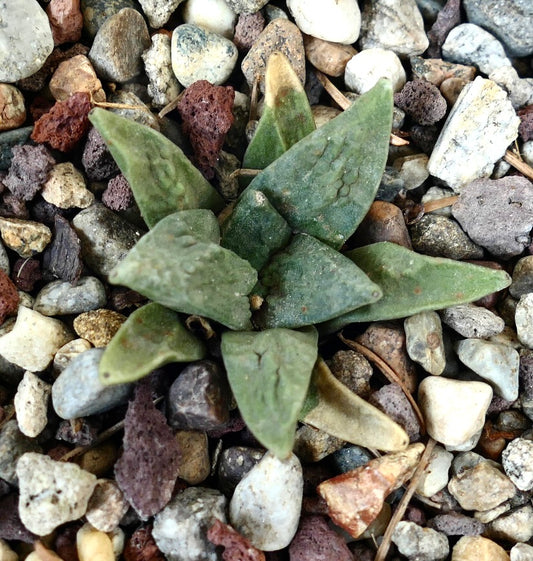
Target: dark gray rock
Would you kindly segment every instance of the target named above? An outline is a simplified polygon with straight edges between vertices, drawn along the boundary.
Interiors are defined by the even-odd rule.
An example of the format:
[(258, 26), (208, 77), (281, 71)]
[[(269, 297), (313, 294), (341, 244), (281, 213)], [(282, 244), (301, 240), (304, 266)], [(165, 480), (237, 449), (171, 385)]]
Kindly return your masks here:
[(95, 35), (106, 19), (117, 13), (124, 8), (136, 9), (136, 4), (134, 0), (81, 0), (81, 8), (83, 15), (85, 30), (92, 39)]
[(266, 451), (260, 449), (242, 446), (234, 446), (224, 450), (221, 454), (218, 467), (218, 480), (220, 489), (228, 496), (232, 495), (235, 488), (240, 481), (261, 459)]
[(333, 453), (330, 458), (331, 462), (336, 470), (341, 473), (344, 473), (350, 471), (367, 463), (375, 457), (365, 448), (355, 445), (353, 446), (347, 446)]
[(9, 420), (0, 431), (0, 477), (12, 485), (18, 485), (18, 480), (16, 474), (16, 465), (20, 457), (27, 452), (41, 452), (41, 448), (35, 440), (24, 435), (18, 428), (17, 420)]
[(518, 299), (522, 296), (533, 291), (533, 255), (528, 255), (518, 260), (513, 270), (512, 277), (512, 283), (509, 287), (509, 292), (513, 297)]

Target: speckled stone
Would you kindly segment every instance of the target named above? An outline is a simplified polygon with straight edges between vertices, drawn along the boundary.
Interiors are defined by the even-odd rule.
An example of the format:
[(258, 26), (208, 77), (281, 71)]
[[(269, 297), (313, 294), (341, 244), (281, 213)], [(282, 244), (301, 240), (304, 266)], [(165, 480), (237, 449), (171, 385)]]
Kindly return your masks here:
[(449, 479), (448, 473), (453, 459), (453, 454), (445, 450), (442, 446), (436, 445), (431, 454), (428, 465), (425, 471), (422, 475), (417, 486), (417, 492), (423, 496), (430, 497), (434, 495), (446, 487)]
[(226, 2), (234, 12), (238, 14), (245, 13), (251, 14), (257, 12), (267, 4), (269, 0), (225, 0)]
[(82, 277), (75, 285), (67, 281), (56, 280), (44, 286), (37, 295), (35, 301), (33, 309), (44, 315), (49, 316), (73, 314), (78, 314), (99, 308), (105, 305), (107, 298), (105, 288), (101, 281), (94, 277)]
[(106, 479), (99, 479), (89, 500), (85, 516), (87, 520), (93, 527), (102, 532), (111, 532), (116, 529), (129, 507), (129, 503), (124, 497), (118, 486), (114, 480)]
[(530, 491), (533, 487), (533, 441), (522, 438), (516, 438), (509, 443), (502, 453), (502, 465), (506, 474), (516, 486), (519, 489), (523, 491)]
[(533, 292), (533, 255), (529, 255), (519, 259), (514, 266), (512, 274), (512, 282), (508, 289), (510, 294), (515, 298), (519, 298), (525, 294)]
[(9, 484), (14, 486), (18, 486), (18, 478), (16, 474), (16, 466), (18, 461), (21, 456), (28, 452), (42, 452), (41, 447), (35, 439), (27, 437), (20, 431), (16, 420), (9, 420), (0, 430), (0, 477)]
[(89, 36), (93, 38), (104, 21), (124, 8), (129, 8), (136, 9), (136, 4), (134, 0), (81, 0), (81, 7), (84, 19), (84, 27)]
[(406, 336), (406, 346), (407, 352), (412, 360), (418, 363), (429, 373), (435, 375), (440, 375), (444, 371), (446, 364), (446, 360), (441, 321), (439, 316), (436, 312), (430, 311), (426, 311), (414, 315), (404, 320), (404, 328)]
[(210, 476), (211, 467), (207, 435), (204, 431), (190, 430), (178, 430), (175, 434), (181, 453), (181, 459), (178, 473), (178, 477), (191, 485), (198, 485)]
[(364, 465), (375, 457), (365, 448), (354, 445), (349, 445), (335, 452), (331, 455), (330, 462), (338, 472), (345, 473), (363, 465)]
[(132, 384), (121, 384), (109, 386), (104, 386), (100, 383), (98, 369), (99, 363), (104, 349), (90, 349), (76, 356), (56, 379), (52, 387), (52, 401), (55, 412), (63, 419), (72, 419), (101, 413), (125, 402), (128, 398)]
[(99, 309), (87, 311), (81, 314), (74, 320), (73, 325), (74, 329), (78, 336), (89, 341), (95, 347), (105, 347), (127, 318), (123, 315), (110, 309), (100, 308)]
[(222, 451), (219, 462), (217, 471), (219, 486), (226, 496), (232, 495), (236, 486), (247, 473), (261, 460), (265, 453), (265, 450), (243, 446), (232, 446)]
[(400, 553), (410, 559), (418, 561), (442, 561), (447, 558), (449, 551), (449, 545), (447, 537), (442, 533), (430, 528), (424, 528), (414, 522), (402, 520), (397, 524), (392, 535), (392, 541), (397, 547)]
[(305, 463), (310, 463), (317, 462), (339, 449), (346, 443), (342, 440), (330, 435), (326, 432), (307, 425), (303, 425), (296, 430), (295, 439), (293, 450), (300, 460)]
[(502, 332), (505, 326), (504, 320), (493, 312), (481, 306), (470, 303), (461, 304), (444, 309), (440, 313), (442, 321), (462, 336), (468, 338), (487, 338), (498, 334)]
[(533, 506), (529, 503), (503, 515), (488, 524), (485, 535), (496, 540), (504, 540), (512, 543), (519, 542), (528, 542), (533, 536)]
[(106, 100), (106, 96), (101, 83), (89, 59), (85, 55), (80, 54), (61, 62), (52, 76), (49, 83), (50, 92), (54, 97), (58, 101), (66, 100), (72, 94), (80, 91), (87, 92), (92, 96), (93, 100), (101, 102)]
[(14, 399), (14, 403), (18, 425), (21, 432), (27, 436), (32, 437), (38, 436), (46, 427), (48, 420), (47, 412), (49, 399), (51, 390), (51, 385), (45, 382), (32, 372), (26, 371), (23, 378), (18, 387)]
[(86, 208), (92, 204), (95, 198), (93, 193), (86, 188), (85, 184), (85, 180), (81, 172), (77, 170), (71, 162), (64, 162), (54, 166), (49, 173), (46, 181), (43, 186), (41, 193), (42, 197), (48, 202), (59, 208), (65, 209), (74, 208)]
[(24, 103), (24, 97), (20, 90), (14, 86), (7, 84), (0, 84), (0, 131), (7, 131), (21, 126), (26, 121), (26, 111)]
[(53, 369), (56, 374), (60, 373), (66, 368), (73, 358), (85, 351), (93, 347), (89, 342), (84, 339), (78, 338), (80, 339), (74, 339), (61, 347), (55, 354), (53, 362)]
[(142, 9), (148, 20), (150, 27), (158, 29), (164, 26), (168, 21), (172, 14), (182, 2), (184, 0), (139, 0)]
[(5, 246), (18, 253), (21, 257), (26, 258), (42, 252), (50, 242), (52, 238), (52, 231), (45, 225), (37, 222), (15, 218), (0, 218), (0, 233)]
[(404, 188), (408, 190), (415, 189), (423, 184), (425, 180), (429, 177), (429, 173), (427, 169), (428, 157), (426, 154), (419, 153), (421, 154), (413, 154), (399, 157), (394, 160), (393, 167), (398, 170), (399, 177), (404, 183)]
[(478, 535), (484, 532), (485, 528), (485, 524), (475, 519), (460, 513), (451, 511), (450, 513), (439, 514), (427, 522), (428, 527), (435, 529), (449, 536)]

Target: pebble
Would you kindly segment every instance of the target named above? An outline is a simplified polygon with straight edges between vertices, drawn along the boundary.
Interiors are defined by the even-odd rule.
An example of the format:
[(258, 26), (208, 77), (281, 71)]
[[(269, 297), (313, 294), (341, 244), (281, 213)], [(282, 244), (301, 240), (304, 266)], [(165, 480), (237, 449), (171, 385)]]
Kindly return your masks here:
[(37, 222), (15, 218), (0, 218), (0, 233), (5, 246), (18, 253), (21, 257), (26, 258), (42, 252), (52, 239), (52, 234), (49, 228), (45, 225)]
[(226, 496), (231, 496), (236, 486), (251, 469), (263, 458), (266, 451), (254, 448), (242, 446), (234, 446), (224, 449), (220, 456), (217, 473), (220, 488)]
[(504, 321), (501, 317), (483, 307), (471, 303), (467, 303), (450, 307), (445, 309), (440, 312), (442, 322), (464, 337), (469, 338), (487, 338), (498, 334), (502, 332), (505, 326)]
[(14, 399), (14, 404), (18, 426), (21, 432), (27, 436), (32, 437), (37, 437), (46, 427), (48, 420), (47, 413), (48, 405), (51, 389), (51, 385), (45, 382), (32, 372), (26, 371), (22, 380), (18, 386)]
[(0, 132), (0, 171), (9, 169), (13, 158), (13, 153), (12, 149), (14, 146), (26, 144), (33, 130), (33, 126), (28, 126), (8, 131)]
[(511, 296), (518, 299), (522, 296), (533, 291), (533, 255), (529, 255), (519, 259), (514, 266), (512, 274), (512, 282), (508, 289)]
[(249, 540), (257, 548), (266, 551), (273, 551), (284, 548), (290, 543), (296, 532), (300, 516), (303, 493), (303, 479), (301, 463), (293, 453), (287, 460), (281, 460), (268, 451), (260, 461), (252, 468), (236, 487), (229, 506), (229, 515), (232, 526)]
[(427, 431), (430, 436), (444, 445), (455, 447), (466, 444), (481, 431), (485, 420), (485, 415), (492, 398), (492, 388), (486, 383), (474, 381), (463, 381), (431, 376), (424, 379), (419, 385), (419, 404), (427, 424)]
[(206, 80), (214, 85), (219, 85), (225, 82), (231, 74), (237, 62), (238, 52), (237, 48), (230, 40), (192, 24), (183, 24), (176, 27), (172, 33), (171, 48), (171, 54), (172, 68), (176, 78), (183, 86), (187, 87), (199, 80)]
[(105, 347), (110, 341), (126, 319), (124, 315), (112, 310), (104, 308), (100, 308), (95, 310), (90, 310), (80, 314), (74, 319), (73, 328), (78, 336), (89, 341), (95, 347)]
[(457, 512), (449, 512), (451, 513), (440, 514), (431, 519), (427, 523), (428, 526), (439, 531), (448, 536), (465, 536), (463, 535), (474, 536), (483, 533), (485, 529), (485, 524), (476, 519)]
[(423, 19), (415, 0), (375, 0), (366, 4), (362, 14), (361, 34), (360, 42), (363, 49), (376, 48), (390, 49), (403, 58), (421, 54), (427, 49), (429, 42), (425, 32)]
[(516, 307), (515, 318), (516, 331), (520, 342), (525, 346), (533, 350), (533, 292), (521, 296)]
[(427, 168), (428, 158), (427, 154), (411, 154), (412, 155), (398, 157), (394, 160), (393, 167), (398, 170), (399, 177), (404, 183), (404, 188), (407, 190), (415, 189), (424, 183), (425, 180), (430, 176)]
[(433, 84), (439, 87), (446, 79), (454, 78), (463, 80), (466, 83), (472, 81), (476, 74), (476, 68), (472, 66), (468, 66), (449, 62), (441, 59), (428, 59), (416, 56), (410, 58), (410, 64), (414, 80), (424, 80)]
[(505, 8), (496, 0), (464, 0), (464, 6), (469, 22), (476, 24), (488, 30), (499, 38), (505, 46), (510, 55), (517, 57), (524, 57), (533, 54), (533, 13), (531, 9), (531, 5), (528, 0), (511, 0), (505, 3)]
[(261, 11), (254, 14), (240, 14), (236, 23), (233, 41), (236, 46), (242, 51), (248, 51), (253, 45), (266, 25), (266, 21)]
[(0, 55), (0, 82), (12, 83), (32, 75), (42, 67), (53, 49), (54, 43), (48, 17), (36, 0), (12, 0), (9, 4), (9, 10), (4, 6), (2, 17), (2, 27), (0, 33), (0, 41), (2, 48)]
[(7, 131), (21, 126), (26, 121), (26, 112), (23, 95), (17, 87), (7, 84), (0, 84), (0, 131)]
[(530, 80), (520, 78), (515, 68), (508, 66), (504, 66), (495, 70), (489, 74), (489, 79), (491, 79), (508, 92), (510, 101), (515, 109), (518, 109), (533, 102), (533, 84)]
[(178, 477), (186, 482), (190, 485), (197, 485), (209, 477), (211, 469), (207, 435), (204, 431), (188, 430), (179, 430), (174, 434), (182, 454), (178, 473)]
[(304, 424), (296, 430), (294, 446), (293, 451), (303, 463), (310, 463), (317, 462), (343, 447), (345, 441), (330, 435), (324, 431)]
[(283, 53), (288, 59), (301, 82), (305, 84), (305, 52), (302, 35), (298, 27), (288, 20), (278, 18), (269, 23), (261, 33), (241, 63), (241, 68), (249, 86), (252, 87), (255, 80), (258, 80), (260, 89), (264, 93), (266, 62), (271, 54), (276, 51)]
[(80, 467), (93, 474), (100, 478), (105, 474), (111, 471), (119, 456), (119, 451), (113, 442), (108, 441), (92, 447), (88, 451), (81, 455), (78, 461)]
[[(435, 186), (431, 186), (421, 198), (422, 205), (423, 204), (453, 196), (453, 191), (449, 189)], [(442, 208), (431, 211), (431, 215), (439, 215), (449, 217), (451, 217), (451, 206), (447, 206)]]
[(524, 177), (516, 176), (508, 176), (497, 180), (483, 179), (473, 181), (462, 190), (459, 199), (452, 207), (452, 212), (454, 216), (474, 242), (484, 247), (493, 254), (503, 259), (508, 259), (521, 253), (530, 242), (529, 233), (533, 226), (533, 194), (532, 183)]
[(51, 78), (49, 84), (50, 92), (57, 101), (67, 100), (69, 96), (76, 92), (86, 92), (90, 94), (94, 101), (102, 102), (106, 100), (106, 96), (101, 83), (89, 59), (84, 54), (79, 54), (60, 63)]
[(509, 401), (515, 401), (518, 397), (519, 389), (518, 385), (519, 379), (519, 353), (514, 349), (506, 345), (493, 343), (479, 339), (466, 339), (456, 343), (456, 351), (460, 360), (473, 371), (492, 385), (496, 394)]
[(226, 499), (220, 492), (214, 489), (199, 487), (190, 487), (179, 493), (154, 518), (152, 534), (158, 548), (166, 557), (167, 561), (217, 561), (219, 557), (216, 552), (215, 547), (207, 538), (206, 532), (216, 519), (226, 523)]
[(421, 477), (417, 486), (417, 492), (423, 496), (430, 497), (434, 495), (446, 487), (449, 479), (448, 473), (453, 459), (453, 455), (437, 444), (431, 454), (428, 465)]
[(400, 521), (395, 528), (391, 538), (393, 543), (397, 546), (399, 553), (410, 559), (418, 561), (442, 561), (447, 558), (449, 551), (449, 545), (447, 537), (442, 533), (430, 528), (424, 528), (413, 522), (405, 521)]
[(499, 470), (487, 462), (483, 461), (475, 466), (465, 470), (461, 473), (451, 478), (447, 488), (465, 510), (485, 511), (492, 509), (514, 496), (516, 489), (511, 480)]
[(450, 107), (454, 106), (460, 94), (468, 82), (460, 78), (450, 78), (443, 81), (440, 87), (440, 91)]
[[(134, 92), (123, 89), (113, 93), (109, 97), (109, 101), (116, 104), (120, 104), (122, 107), (111, 108), (111, 112), (146, 126), (150, 127), (159, 132), (160, 126), (156, 116), (152, 113), (147, 105)], [(131, 106), (131, 108), (123, 106)]]
[(0, 538), (0, 557), (1, 561), (18, 561), (19, 557), (17, 553), (9, 547), (6, 541)]
[(433, 311), (424, 311), (409, 317), (404, 320), (404, 327), (406, 338), (406, 349), (411, 359), (421, 365), (426, 372), (435, 375), (441, 375), (446, 365), (446, 360), (441, 321), (439, 315)]
[(516, 543), (511, 549), (509, 553), (510, 555), (510, 561), (533, 561), (533, 546), (523, 543)]
[(483, 248), (473, 242), (465, 233), (454, 219), (445, 216), (429, 213), (424, 215), (421, 219), (415, 222), (409, 227), (413, 249), (421, 253), (437, 257), (443, 257), (457, 260), (472, 259), (481, 259), (484, 255)]
[(4, 245), (3, 245), (0, 240), (0, 270), (1, 270), (8, 275), (9, 275), (10, 271), (10, 264), (6, 249)]
[(49, 534), (60, 525), (72, 520), (76, 520), (85, 514), (88, 501), (96, 485), (96, 477), (82, 469), (74, 463), (54, 461), (46, 455), (29, 452), (21, 457), (17, 464), (17, 474), (19, 481), (20, 496), (19, 501), (19, 514), (24, 525), (35, 534), (42, 536)]
[(49, 318), (31, 309), (21, 305), (18, 310), (18, 314), (13, 329), (5, 335), (0, 336), (0, 354), (10, 362), (32, 372), (39, 372), (45, 370), (51, 362), (57, 350), (73, 338), (66, 325), (57, 319)]
[(502, 453), (502, 465), (506, 474), (519, 490), (523, 491), (529, 491), (533, 489), (533, 441), (522, 438), (516, 438), (509, 443)]
[(325, 40), (309, 35), (304, 35), (304, 44), (306, 56), (310, 63), (316, 68), (329, 76), (338, 77), (343, 75), (348, 61), (358, 52), (350, 45), (345, 45)]
[(457, 26), (450, 31), (442, 47), (442, 54), (444, 59), (450, 61), (467, 65), (474, 65), (483, 73), (488, 75), (495, 70), (503, 66), (511, 66), (511, 62), (507, 57), (502, 45), (492, 34), (480, 27), (472, 23), (465, 23)]
[(106, 479), (99, 479), (89, 500), (85, 516), (87, 520), (93, 527), (102, 532), (111, 532), (116, 529), (129, 507), (129, 503), (124, 497), (118, 486), (114, 480)]
[(75, 357), (57, 378), (52, 386), (52, 401), (55, 412), (63, 419), (72, 419), (102, 413), (127, 401), (131, 388), (131, 384), (121, 384), (109, 386), (104, 386), (100, 383), (98, 369), (99, 362), (104, 351), (103, 349), (90, 349)]
[(89, 523), (85, 523), (76, 533), (76, 548), (79, 561), (90, 561), (94, 559), (101, 561), (113, 561), (115, 557), (111, 540), (107, 534), (94, 528)]
[(168, 104), (176, 98), (180, 92), (181, 88), (172, 70), (171, 63), (171, 40), (166, 34), (160, 33), (155, 33), (151, 39), (151, 46), (143, 52), (142, 57), (144, 64), (144, 69), (149, 81), (147, 88), (148, 93), (155, 107), (163, 107)]
[(148, 20), (150, 27), (158, 29), (164, 26), (168, 21), (171, 15), (182, 2), (184, 0), (139, 0), (142, 9)]
[(491, 538), (513, 542), (528, 542), (533, 536), (533, 507), (530, 503), (514, 510), (509, 513), (499, 517), (490, 523), (487, 528), (486, 536)]
[(258, 11), (265, 6), (268, 2), (268, 0), (225, 0), (229, 6), (235, 13), (240, 14), (244, 13), (247, 14), (252, 14)]
[(78, 213), (71, 222), (80, 239), (82, 247), (82, 252), (84, 260), (95, 273), (105, 278), (135, 244), (142, 235), (141, 231), (102, 204), (97, 203)]
[(86, 208), (92, 204), (95, 198), (93, 193), (86, 188), (84, 178), (81, 172), (77, 170), (71, 162), (63, 162), (65, 163), (56, 164), (49, 173), (47, 181), (44, 184), (41, 193), (42, 197), (48, 202), (59, 208), (65, 209), (74, 208)]
[(16, 466), (19, 458), (28, 452), (41, 452), (41, 448), (35, 439), (27, 437), (20, 431), (16, 420), (9, 420), (0, 430), (0, 477), (9, 484), (14, 486), (18, 486), (18, 478), (16, 474)]
[(182, 12), (183, 19), (185, 23), (189, 23), (206, 29), (211, 32), (216, 33), (228, 39), (233, 39), (235, 25), (237, 21), (237, 15), (224, 0), (187, 0), (184, 5)]
[(377, 200), (372, 203), (370, 208), (357, 230), (357, 234), (358, 243), (365, 245), (385, 241), (389, 241), (411, 249), (411, 242), (405, 222), (404, 216), (400, 208), (394, 204), (386, 201)]
[(104, 22), (104, 21), (124, 8), (138, 9), (138, 4), (132, 0), (81, 0), (81, 6), (84, 22), (84, 26), (85, 30), (91, 38), (94, 38), (98, 30)]
[(350, 446), (347, 446), (335, 452), (331, 456), (330, 461), (335, 470), (341, 473), (345, 473), (366, 464), (375, 457), (365, 448), (354, 445)]
[[(529, 140), (529, 141), (523, 143), (521, 153), (524, 160), (528, 165), (533, 166), (533, 140)], [(0, 156), (0, 161), (1, 159), (1, 154)], [(0, 137), (2, 136), (1, 134)]]
[(140, 74), (143, 68), (141, 55), (150, 45), (150, 39), (147, 27), (143, 17), (137, 10), (130, 8), (124, 8), (104, 21), (94, 38), (93, 43), (88, 55), (90, 60), (99, 76), (106, 80), (122, 83), (127, 82)]
[(356, 0), (287, 0), (287, 6), (297, 25), (302, 32), (322, 40), (348, 45), (354, 43), (359, 37), (361, 18), (359, 7)]
[(53, 362), (53, 369), (56, 374), (61, 373), (68, 365), (73, 358), (92, 347), (90, 343), (84, 339), (74, 339), (61, 347), (55, 354)]
[(385, 77), (391, 80), (393, 91), (396, 92), (400, 91), (406, 83), (406, 74), (401, 62), (397, 55), (392, 50), (388, 50), (381, 48), (369, 48), (360, 52), (351, 58), (346, 65), (344, 76), (344, 80), (347, 88), (352, 91), (361, 94), (371, 89), (381, 77)]
[(451, 561), (509, 561), (509, 556), (503, 548), (491, 540), (480, 536), (462, 536), (452, 549)]
[(55, 45), (76, 42), (81, 38), (83, 23), (83, 17), (80, 7), (80, 0), (51, 0), (46, 9), (50, 24)]
[(429, 160), (428, 167), (430, 173), (443, 181), (456, 192), (460, 192), (464, 186), (476, 179), (490, 175), (496, 161), (502, 157), (507, 147), (517, 136), (519, 121), (505, 91), (492, 81), (477, 77), (474, 81), (465, 86), (448, 117)]

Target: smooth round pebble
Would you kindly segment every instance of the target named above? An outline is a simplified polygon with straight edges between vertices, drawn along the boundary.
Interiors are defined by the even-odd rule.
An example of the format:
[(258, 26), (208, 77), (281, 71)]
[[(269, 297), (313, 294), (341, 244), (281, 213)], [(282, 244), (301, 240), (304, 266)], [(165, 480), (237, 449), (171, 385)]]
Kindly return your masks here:
[(511, 549), (509, 553), (510, 557), (510, 561), (529, 561), (533, 560), (533, 546), (525, 543), (516, 543)]
[(533, 292), (522, 295), (516, 307), (515, 316), (515, 322), (518, 338), (522, 344), (530, 349), (533, 349)]
[(68, 342), (59, 349), (54, 356), (53, 367), (55, 373), (58, 374), (62, 372), (74, 357), (93, 347), (87, 340), (79, 338)]
[(232, 495), (236, 486), (251, 469), (261, 460), (265, 453), (265, 450), (242, 446), (233, 446), (226, 449), (221, 453), (218, 465), (218, 477), (220, 489), (228, 496)]
[(431, 454), (428, 465), (417, 486), (417, 492), (423, 496), (430, 497), (434, 495), (446, 487), (449, 479), (449, 471), (453, 458), (453, 454), (444, 449), (442, 446), (436, 445)]
[(117, 13), (124, 8), (138, 9), (138, 4), (133, 0), (81, 0), (81, 6), (83, 17), (85, 30), (90, 37), (93, 38), (106, 19)]
[(397, 547), (400, 553), (410, 559), (418, 561), (442, 561), (447, 558), (449, 551), (449, 547), (448, 538), (442, 533), (430, 528), (424, 528), (413, 522), (407, 521), (400, 521), (396, 526), (392, 535), (392, 541)]
[(18, 425), (21, 432), (27, 436), (32, 437), (38, 436), (46, 427), (48, 420), (48, 405), (51, 389), (51, 385), (45, 382), (32, 372), (26, 371), (22, 380), (18, 386), (14, 399), (14, 403)]
[(462, 536), (452, 549), (452, 554), (451, 561), (509, 561), (509, 557), (505, 550), (499, 545), (493, 541), (481, 536)]
[(370, 48), (362, 51), (355, 55), (346, 65), (344, 76), (345, 83), (348, 89), (360, 94), (364, 93), (372, 88), (382, 76), (391, 80), (394, 93), (400, 91), (406, 82), (406, 73), (399, 58), (393, 51), (380, 48)]
[(237, 15), (231, 8), (225, 0), (187, 0), (183, 7), (182, 13), (184, 22), (202, 27), (211, 32), (216, 33), (228, 39), (232, 39), (237, 18)]
[(533, 536), (533, 507), (530, 503), (516, 509), (497, 518), (488, 525), (486, 533), (487, 537), (489, 537), (500, 540), (504, 540), (512, 543), (521, 542), (528, 542)]
[(237, 486), (230, 502), (229, 513), (231, 524), (257, 548), (266, 551), (274, 551), (288, 546), (296, 532), (300, 515), (303, 493), (303, 479), (301, 463), (293, 453), (287, 460), (281, 460), (268, 451), (260, 462), (252, 468)]
[(0, 83), (0, 113), (1, 117), (0, 122), (0, 131), (7, 131), (21, 126), (26, 121), (26, 111), (24, 101), (24, 97), (20, 90), (14, 86)]
[(182, 24), (174, 29), (171, 42), (171, 56), (173, 72), (180, 83), (186, 87), (199, 80), (206, 80), (214, 85), (223, 84), (230, 76), (235, 66), (238, 56), (237, 47), (230, 41), (224, 37), (206, 30), (196, 25), (190, 24)]
[(516, 438), (509, 443), (502, 453), (502, 465), (505, 472), (518, 489), (522, 491), (530, 491), (533, 487), (533, 441), (522, 438)]
[(225, 0), (226, 2), (233, 11), (238, 14), (244, 13), (245, 14), (251, 14), (255, 13), (265, 6), (268, 2), (268, 0)]

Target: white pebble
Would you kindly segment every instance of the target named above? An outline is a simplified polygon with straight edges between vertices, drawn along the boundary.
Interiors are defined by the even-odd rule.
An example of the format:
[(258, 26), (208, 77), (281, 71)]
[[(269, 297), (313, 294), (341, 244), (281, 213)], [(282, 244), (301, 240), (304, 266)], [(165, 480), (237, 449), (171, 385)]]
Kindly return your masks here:
[(95, 198), (93, 193), (86, 188), (85, 184), (85, 180), (81, 172), (75, 168), (73, 164), (69, 162), (56, 164), (49, 173), (47, 180), (43, 186), (41, 193), (42, 197), (48, 202), (62, 209), (79, 208), (86, 208), (92, 204)]
[(14, 403), (17, 421), (20, 431), (27, 436), (32, 437), (36, 437), (43, 431), (47, 424), (47, 412), (51, 389), (51, 385), (41, 380), (38, 376), (31, 372), (26, 371), (22, 380), (19, 384), (14, 399)]
[(129, 507), (128, 501), (124, 498), (123, 494), (114, 480), (104, 479), (99, 479), (89, 501), (86, 513), (86, 520), (95, 528), (103, 532), (110, 532), (116, 529)]
[(393, 51), (379, 48), (370, 48), (362, 51), (350, 59), (346, 66), (345, 71), (344, 78), (347, 88), (354, 92), (362, 94), (371, 89), (377, 82), (380, 78), (384, 77), (391, 80), (394, 92), (401, 90), (406, 81), (406, 74), (399, 58)]
[(533, 487), (533, 441), (522, 438), (516, 438), (509, 443), (502, 453), (502, 465), (506, 474), (516, 487), (522, 491), (530, 491)]
[(232, 39), (237, 18), (237, 15), (224, 0), (187, 0), (184, 6), (182, 13), (184, 22), (196, 25), (204, 28), (207, 30), (227, 38)]
[(521, 296), (519, 301), (516, 307), (515, 318), (516, 329), (518, 337), (521, 343), (528, 348), (533, 349), (533, 293), (528, 293)]
[(447, 485), (449, 478), (449, 471), (453, 458), (453, 454), (437, 444), (432, 451), (428, 465), (419, 481), (417, 488), (417, 492), (423, 496), (430, 497), (442, 490)]
[(181, 3), (184, 0), (139, 0), (144, 13), (148, 19), (150, 26), (155, 29), (158, 29), (164, 26), (167, 22), (172, 14)]

